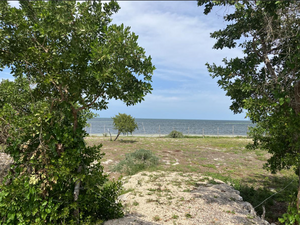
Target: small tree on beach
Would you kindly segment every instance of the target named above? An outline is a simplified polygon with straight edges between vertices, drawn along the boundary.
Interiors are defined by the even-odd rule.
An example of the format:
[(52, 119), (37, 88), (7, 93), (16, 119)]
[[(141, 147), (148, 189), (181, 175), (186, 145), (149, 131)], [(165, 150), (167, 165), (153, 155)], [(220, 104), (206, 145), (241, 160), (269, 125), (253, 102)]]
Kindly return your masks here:
[(112, 117), (113, 121), (114, 128), (119, 131), (118, 132), (117, 135), (114, 141), (116, 141), (119, 136), (121, 133), (125, 134), (132, 133), (136, 129), (138, 129), (137, 123), (136, 123), (134, 118), (129, 115), (125, 114), (122, 114), (120, 113), (114, 117)]

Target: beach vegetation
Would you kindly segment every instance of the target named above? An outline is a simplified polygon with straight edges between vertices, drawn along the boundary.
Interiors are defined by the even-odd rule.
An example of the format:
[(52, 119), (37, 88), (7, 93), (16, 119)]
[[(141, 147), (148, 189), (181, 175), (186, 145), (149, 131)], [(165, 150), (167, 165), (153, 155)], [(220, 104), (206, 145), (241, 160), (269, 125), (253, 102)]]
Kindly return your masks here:
[(114, 117), (112, 117), (113, 121), (113, 123), (114, 129), (118, 130), (118, 132), (116, 137), (114, 140), (115, 142), (121, 133), (126, 134), (130, 133), (131, 135), (134, 130), (138, 129), (138, 127), (137, 123), (136, 123), (134, 118), (130, 115), (120, 113)]
[(184, 135), (182, 134), (183, 133), (175, 130), (171, 131), (167, 136), (167, 137), (172, 138), (184, 138)]
[(157, 222), (161, 220), (161, 218), (157, 215), (156, 214), (153, 218), (153, 220)]
[(139, 149), (134, 152), (125, 154), (125, 159), (122, 160), (112, 168), (113, 171), (117, 171), (123, 173), (127, 175), (132, 175), (144, 170), (155, 167), (159, 164), (159, 159), (153, 152), (149, 150)]

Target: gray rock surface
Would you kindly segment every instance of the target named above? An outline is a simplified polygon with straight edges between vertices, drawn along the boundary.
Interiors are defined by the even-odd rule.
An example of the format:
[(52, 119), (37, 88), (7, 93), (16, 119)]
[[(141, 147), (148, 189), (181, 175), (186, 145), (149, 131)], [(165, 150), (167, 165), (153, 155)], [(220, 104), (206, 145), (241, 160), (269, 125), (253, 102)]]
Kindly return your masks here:
[(125, 189), (133, 190), (128, 193), (124, 194), (120, 199), (126, 207), (127, 217), (105, 222), (105, 225), (131, 224), (134, 225), (145, 224), (149, 225), (160, 224), (172, 225), (175, 224), (188, 225), (209, 224), (232, 225), (230, 224), (251, 225), (255, 224), (262, 225), (268, 225), (269, 223), (257, 216), (253, 207), (250, 203), (244, 202), (239, 192), (229, 185), (219, 180), (214, 180), (208, 177), (203, 177), (198, 174), (188, 174), (165, 172), (143, 172), (132, 176), (123, 178)]

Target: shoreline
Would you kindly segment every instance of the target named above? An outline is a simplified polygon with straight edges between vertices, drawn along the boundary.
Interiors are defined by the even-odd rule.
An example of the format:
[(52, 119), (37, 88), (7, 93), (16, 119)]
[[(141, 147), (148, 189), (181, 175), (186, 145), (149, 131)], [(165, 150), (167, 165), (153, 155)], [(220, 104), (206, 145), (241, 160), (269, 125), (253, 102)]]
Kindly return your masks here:
[[(204, 134), (206, 135), (198, 134), (182, 134), (186, 137), (226, 137), (230, 138), (237, 137), (247, 138), (249, 136), (247, 135), (221, 135), (223, 134), (216, 135)], [(120, 135), (119, 138), (124, 137), (167, 137), (168, 134), (134, 134), (130, 135)], [(90, 136), (104, 137), (106, 136), (103, 136), (103, 133), (92, 133), (87, 135)], [(112, 137), (115, 137), (116, 135), (117, 134), (112, 134)], [(106, 137), (108, 137), (109, 137), (109, 135), (108, 133)]]

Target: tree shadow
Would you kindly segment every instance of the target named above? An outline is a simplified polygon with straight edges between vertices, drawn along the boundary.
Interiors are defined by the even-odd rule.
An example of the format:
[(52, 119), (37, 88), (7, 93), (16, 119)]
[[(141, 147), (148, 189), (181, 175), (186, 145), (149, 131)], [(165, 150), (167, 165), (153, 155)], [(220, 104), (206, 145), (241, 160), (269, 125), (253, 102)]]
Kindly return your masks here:
[(127, 215), (125, 217), (118, 219), (107, 221), (103, 224), (105, 225), (122, 224), (126, 225), (133, 224), (151, 225), (160, 225), (157, 223), (151, 222), (143, 220), (142, 217), (145, 217), (141, 214), (135, 213), (131, 213), (133, 214)]
[(120, 139), (119, 142), (124, 143), (135, 143), (138, 141), (134, 140), (126, 140)]
[(254, 221), (261, 222), (261, 220), (255, 213), (252, 206), (247, 202), (243, 201), (238, 191), (231, 186), (225, 183), (220, 183), (213, 180), (209, 180), (208, 183), (197, 183), (194, 188), (195, 189), (190, 192), (194, 194), (195, 198), (200, 198), (205, 201), (207, 205), (215, 204), (224, 206), (223, 210), (224, 209), (228, 208), (222, 212), (230, 214), (230, 221), (236, 224), (241, 224), (241, 221), (246, 224), (248, 224), (248, 218), (242, 217), (240, 215), (248, 215), (253, 216)]
[[(290, 200), (290, 196), (296, 196), (297, 193), (298, 183), (294, 176), (280, 176), (257, 174), (255, 174), (250, 177), (245, 178), (239, 181), (230, 179), (222, 179), (226, 182), (230, 181), (233, 189), (237, 190), (236, 195), (234, 194), (234, 190), (226, 189), (219, 183), (213, 180), (209, 180), (207, 184), (196, 184), (192, 192), (196, 193), (209, 204), (214, 203), (222, 205), (228, 204), (228, 202), (224, 201), (224, 195), (227, 194), (231, 200), (239, 202), (237, 195), (242, 197), (243, 202), (249, 202), (253, 207), (258, 217), (265, 213), (265, 220), (271, 223), (278, 222), (278, 220), (287, 210), (288, 203)], [(228, 195), (229, 190), (230, 194)]]
[[(244, 200), (251, 203), (258, 215), (262, 215), (265, 211), (265, 217), (270, 223), (277, 222), (280, 217), (287, 211), (288, 203), (291, 199), (291, 196), (296, 196), (298, 186), (298, 182), (295, 178), (291, 176), (287, 176), (255, 174), (250, 177), (242, 179), (238, 184), (234, 185), (234, 188), (239, 191)], [(259, 186), (256, 184), (258, 183), (262, 184)], [(252, 183), (257, 185), (249, 185)], [(264, 205), (265, 210), (263, 208)]]

